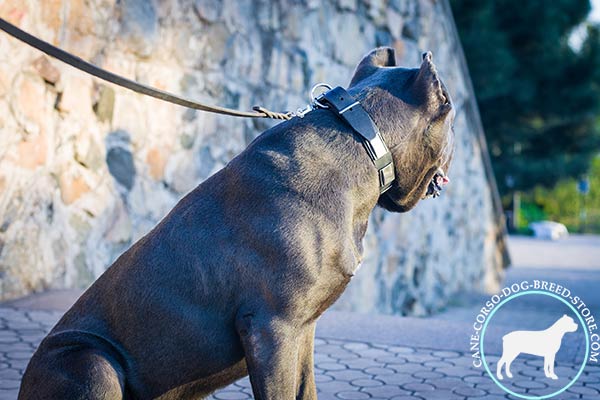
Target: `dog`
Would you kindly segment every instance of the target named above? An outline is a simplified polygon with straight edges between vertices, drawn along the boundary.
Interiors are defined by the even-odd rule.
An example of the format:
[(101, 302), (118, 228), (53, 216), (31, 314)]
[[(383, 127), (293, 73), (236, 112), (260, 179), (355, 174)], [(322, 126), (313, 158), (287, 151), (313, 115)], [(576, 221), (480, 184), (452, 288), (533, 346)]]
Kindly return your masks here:
[(376, 205), (392, 212), (407, 212), (447, 179), (441, 171), (447, 171), (452, 157), (454, 107), (439, 77), (429, 52), (424, 55), (420, 68), (397, 68), (393, 48), (379, 48), (366, 55), (356, 69), (347, 92), (360, 102), (371, 118), (391, 152), (396, 177), (388, 191), (380, 195), (378, 171), (355, 131), (330, 109), (317, 109), (265, 131), (231, 162), (184, 197), (154, 229), (121, 255), (74, 304), (44, 339), (30, 361), (23, 378), (18, 399), (198, 399), (249, 374), (255, 399), (317, 399), (313, 365), (313, 345), (316, 320), (342, 293), (360, 263), (368, 217)]
[(496, 375), (498, 379), (502, 380), (503, 378), (501, 371), (504, 365), (507, 377), (512, 378), (513, 376), (510, 370), (511, 364), (520, 353), (530, 354), (540, 356), (544, 358), (544, 372), (546, 377), (555, 380), (559, 378), (554, 372), (554, 362), (556, 354), (559, 350), (561, 345), (562, 339), (565, 333), (575, 332), (578, 326), (573, 319), (565, 314), (547, 329), (539, 331), (514, 331), (503, 336), (503, 350), (501, 358), (498, 363)]

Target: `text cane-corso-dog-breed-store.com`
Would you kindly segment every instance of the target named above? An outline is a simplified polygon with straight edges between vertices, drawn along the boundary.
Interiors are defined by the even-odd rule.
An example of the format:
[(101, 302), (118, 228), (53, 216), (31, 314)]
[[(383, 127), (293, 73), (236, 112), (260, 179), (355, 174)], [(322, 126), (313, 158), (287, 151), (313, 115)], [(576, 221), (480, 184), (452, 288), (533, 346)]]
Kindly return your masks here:
[(248, 374), (256, 400), (317, 399), (313, 365), (314, 328), (320, 315), (341, 295), (361, 262), (363, 238), (371, 211), (378, 205), (392, 212), (407, 212), (423, 198), (437, 195), (448, 180), (446, 176), (453, 150), (453, 104), (433, 64), (431, 53), (424, 54), (420, 68), (397, 68), (392, 48), (377, 48), (359, 63), (347, 91), (339, 87), (319, 95), (317, 107), (303, 116), (281, 123), (261, 134), (242, 153), (184, 197), (154, 229), (121, 255), (66, 313), (40, 345), (25, 371), (19, 396), (20, 400), (59, 399), (199, 399)]

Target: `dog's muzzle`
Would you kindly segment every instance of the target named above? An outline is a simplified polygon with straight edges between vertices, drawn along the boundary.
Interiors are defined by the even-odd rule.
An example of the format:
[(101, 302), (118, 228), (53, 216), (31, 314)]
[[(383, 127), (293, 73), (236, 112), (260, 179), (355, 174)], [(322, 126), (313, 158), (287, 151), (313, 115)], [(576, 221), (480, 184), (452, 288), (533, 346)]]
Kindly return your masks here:
[(449, 178), (445, 174), (442, 168), (438, 168), (427, 188), (424, 198), (435, 198), (440, 196), (441, 192), (445, 186), (449, 183)]

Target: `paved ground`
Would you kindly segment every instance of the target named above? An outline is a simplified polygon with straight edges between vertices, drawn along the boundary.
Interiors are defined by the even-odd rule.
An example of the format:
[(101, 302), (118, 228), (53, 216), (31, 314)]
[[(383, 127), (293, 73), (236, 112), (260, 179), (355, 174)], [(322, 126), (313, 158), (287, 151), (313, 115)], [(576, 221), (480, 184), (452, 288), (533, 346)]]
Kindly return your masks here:
[[(472, 322), (486, 295), (466, 295), (456, 300), (457, 306), (428, 319), (375, 316), (328, 311), (320, 320), (317, 332), (315, 363), (319, 399), (448, 399), (516, 399), (501, 390), (482, 369), (473, 368), (468, 346)], [(524, 279), (548, 279), (563, 283), (585, 299), (597, 316), (600, 312), (600, 238), (575, 238), (570, 242), (553, 243), (533, 241), (529, 239), (510, 239), (516, 265), (507, 276), (507, 282), (518, 282)], [(78, 292), (66, 291), (35, 296), (0, 306), (0, 400), (16, 398), (21, 376), (29, 358), (44, 335), (61, 315), (63, 310), (76, 298)], [(513, 363), (514, 379), (504, 381), (508, 387), (533, 398), (554, 392), (563, 386), (577, 374), (582, 356), (582, 348), (561, 349), (555, 370), (560, 379), (555, 381), (543, 377), (541, 359), (520, 357)], [(600, 399), (600, 366), (588, 364), (575, 384), (554, 399)], [(212, 395), (212, 399), (251, 399), (251, 388), (246, 378)], [(551, 320), (551, 313), (529, 307), (524, 303), (519, 310), (523, 320), (539, 318)], [(499, 355), (496, 348), (488, 357), (495, 362)], [(517, 321), (506, 318), (502, 323), (518, 325)], [(542, 268), (543, 258), (548, 268)]]

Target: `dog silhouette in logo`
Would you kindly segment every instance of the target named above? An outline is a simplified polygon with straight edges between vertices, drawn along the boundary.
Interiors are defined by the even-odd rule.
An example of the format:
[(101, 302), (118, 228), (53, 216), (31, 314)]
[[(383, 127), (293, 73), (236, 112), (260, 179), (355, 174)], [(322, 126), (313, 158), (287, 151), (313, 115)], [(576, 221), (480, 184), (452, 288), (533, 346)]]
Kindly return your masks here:
[(506, 375), (511, 379), (513, 376), (510, 371), (510, 366), (513, 361), (520, 353), (524, 353), (544, 357), (544, 372), (546, 377), (556, 380), (558, 377), (554, 372), (554, 362), (556, 354), (560, 348), (562, 339), (565, 333), (574, 332), (577, 330), (577, 325), (572, 318), (565, 314), (547, 329), (539, 331), (514, 331), (503, 336), (503, 349), (502, 356), (498, 363), (496, 375), (498, 379), (503, 380), (501, 369), (505, 365)]

